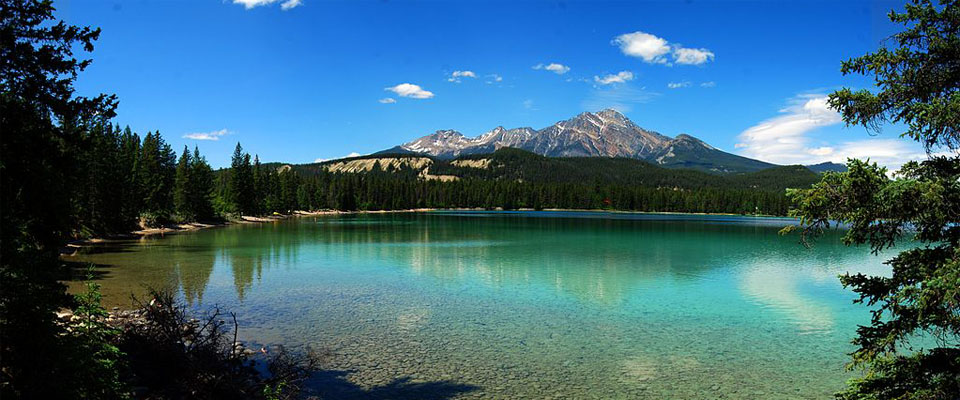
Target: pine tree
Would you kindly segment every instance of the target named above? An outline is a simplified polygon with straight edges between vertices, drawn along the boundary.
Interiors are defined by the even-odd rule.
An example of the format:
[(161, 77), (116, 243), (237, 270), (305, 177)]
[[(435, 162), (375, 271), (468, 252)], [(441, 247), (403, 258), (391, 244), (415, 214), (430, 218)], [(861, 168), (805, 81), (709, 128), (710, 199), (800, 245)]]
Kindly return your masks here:
[(175, 178), (176, 162), (176, 155), (170, 147), (163, 139), (159, 132), (152, 133), (148, 132), (142, 144), (139, 171), (139, 176), (143, 191), (143, 211), (153, 214), (158, 218), (165, 218), (173, 209), (173, 200), (172, 191)]
[(121, 184), (121, 191), (119, 196), (122, 204), (121, 214), (122, 226), (127, 227), (133, 226), (140, 213), (143, 197), (142, 189), (140, 184), (139, 171), (141, 152), (141, 138), (127, 126), (123, 131), (120, 138), (118, 163), (116, 167), (124, 178)]
[(177, 164), (175, 175), (174, 194), (174, 209), (177, 216), (181, 221), (194, 221), (196, 218), (196, 213), (193, 207), (193, 200), (191, 190), (195, 190), (192, 186), (192, 171), (193, 163), (192, 156), (185, 145), (183, 151)]
[(199, 221), (206, 221), (211, 219), (215, 216), (213, 204), (214, 178), (212, 169), (204, 157), (200, 154), (199, 150), (196, 146), (191, 160), (190, 173), (190, 185), (189, 198), (192, 205), (195, 219)]
[(2, 372), (0, 398), (110, 398), (124, 396), (112, 365), (117, 360), (89, 351), (78, 351), (76, 336), (55, 320), (55, 311), (70, 304), (70, 298), (59, 281), (62, 272), (58, 249), (76, 229), (76, 210), (71, 202), (78, 187), (84, 183), (80, 174), (83, 130), (113, 116), (116, 103), (115, 97), (102, 95), (95, 98), (75, 97), (73, 86), (76, 76), (91, 63), (73, 52), (92, 51), (100, 30), (70, 25), (55, 19), (52, 1), (4, 0), (0, 2), (0, 47), (3, 55), (0, 64), (0, 208), (0, 325)]
[(238, 142), (231, 160), (230, 195), (235, 212), (241, 215), (250, 215), (255, 213), (254, 202), (254, 182), (250, 160), (250, 155), (243, 152), (242, 145)]
[[(867, 304), (873, 310), (870, 324), (858, 328), (851, 366), (865, 372), (850, 381), (848, 389), (836, 396), (841, 399), (960, 399), (960, 219), (960, 156), (930, 156), (921, 162), (909, 161), (892, 178), (884, 167), (858, 160), (848, 161), (848, 172), (827, 174), (813, 188), (791, 192), (806, 238), (838, 223), (848, 225), (844, 238), (845, 244), (868, 245), (875, 254), (901, 244), (903, 251), (887, 262), (891, 273), (879, 276), (843, 274), (840, 281), (859, 295), (858, 302)], [(904, 30), (892, 36), (890, 42), (900, 47), (887, 48), (842, 62), (841, 73), (874, 75), (877, 91), (842, 89), (829, 95), (829, 105), (841, 113), (845, 123), (875, 129), (888, 122), (907, 130), (902, 134), (924, 145), (928, 151), (941, 149), (957, 155), (960, 146), (960, 1), (943, 1), (938, 6), (927, 0), (915, 0), (901, 13), (891, 11), (890, 20), (904, 25)], [(934, 339), (928, 344), (914, 341), (925, 336)]]

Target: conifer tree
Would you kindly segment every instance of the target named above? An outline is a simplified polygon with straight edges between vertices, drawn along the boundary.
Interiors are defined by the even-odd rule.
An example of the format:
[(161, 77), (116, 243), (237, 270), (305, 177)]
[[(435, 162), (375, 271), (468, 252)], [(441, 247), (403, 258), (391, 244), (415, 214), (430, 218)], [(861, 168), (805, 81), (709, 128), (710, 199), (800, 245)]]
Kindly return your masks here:
[(182, 221), (195, 221), (196, 215), (192, 201), (191, 190), (195, 190), (192, 186), (192, 171), (193, 163), (192, 156), (187, 147), (185, 146), (177, 164), (175, 175), (174, 194), (173, 192), (175, 213)]
[(195, 147), (193, 155), (191, 159), (190, 176), (190, 187), (189, 198), (193, 208), (194, 218), (199, 221), (209, 220), (214, 218), (213, 196), (214, 186), (214, 177), (213, 172), (205, 157), (201, 156), (198, 147)]
[(254, 204), (254, 179), (250, 162), (250, 155), (244, 152), (240, 143), (238, 142), (231, 160), (230, 194), (231, 194), (234, 211), (241, 215), (251, 215), (255, 213)]
[[(886, 48), (843, 62), (841, 73), (874, 75), (877, 91), (842, 89), (829, 95), (829, 105), (841, 113), (846, 124), (878, 129), (885, 123), (899, 124), (907, 130), (901, 135), (914, 139), (930, 150), (943, 150), (950, 156), (932, 156), (920, 162), (908, 162), (891, 178), (885, 168), (865, 161), (849, 160), (847, 173), (828, 173), (814, 188), (791, 192), (807, 239), (838, 223), (849, 226), (843, 241), (853, 245), (868, 245), (875, 254), (903, 243), (905, 249), (888, 261), (890, 275), (843, 274), (840, 281), (859, 295), (858, 301), (872, 307), (871, 323), (858, 328), (851, 366), (864, 371), (863, 375), (851, 380), (848, 389), (836, 396), (841, 399), (960, 399), (960, 155), (960, 59), (960, 1), (944, 0), (938, 6), (927, 0), (915, 0), (901, 12), (890, 12), (890, 20), (904, 25), (904, 30), (891, 38), (898, 48)], [(930, 343), (916, 342), (924, 337), (932, 339)]]

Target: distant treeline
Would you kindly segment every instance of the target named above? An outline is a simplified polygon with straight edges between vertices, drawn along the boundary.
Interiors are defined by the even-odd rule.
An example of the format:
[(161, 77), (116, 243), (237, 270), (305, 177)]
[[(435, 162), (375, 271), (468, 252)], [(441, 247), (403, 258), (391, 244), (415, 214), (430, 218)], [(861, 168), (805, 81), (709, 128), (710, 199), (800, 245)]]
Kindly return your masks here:
[(817, 174), (801, 166), (781, 167), (749, 174), (730, 176), (712, 175), (696, 171), (665, 169), (637, 160), (598, 158), (561, 159), (544, 157), (520, 150), (502, 149), (491, 155), (494, 167), (487, 169), (454, 167), (448, 162), (437, 161), (430, 169), (430, 174), (451, 174), (461, 178), (453, 181), (427, 180), (420, 177), (420, 171), (404, 167), (383, 169), (377, 161), (369, 172), (357, 173), (335, 173), (315, 164), (290, 166), (275, 164), (264, 164), (244, 153), (238, 144), (230, 170), (219, 170), (217, 196), (223, 211), (250, 214), (285, 212), (296, 209), (381, 210), (424, 208), (528, 208), (605, 209), (666, 212), (694, 212), (785, 215), (790, 205), (783, 188), (807, 186), (819, 179)]
[(503, 149), (494, 154), (495, 166), (487, 169), (460, 167), (439, 161), (432, 167), (431, 174), (452, 174), (461, 178), (453, 181), (426, 180), (419, 176), (420, 171), (402, 167), (383, 171), (378, 164), (368, 173), (332, 173), (317, 165), (262, 164), (237, 144), (230, 168), (214, 171), (197, 149), (184, 148), (179, 157), (157, 131), (144, 136), (105, 122), (84, 130), (77, 153), (80, 163), (74, 200), (79, 235), (125, 232), (140, 224), (155, 225), (167, 222), (211, 221), (234, 215), (262, 215), (300, 210), (385, 210), (423, 208), (525, 208), (608, 209), (641, 211), (761, 214), (785, 215), (790, 204), (783, 191), (784, 185), (804, 186), (816, 180), (818, 175), (801, 167), (783, 167), (737, 176), (711, 175), (696, 171), (664, 169), (641, 161), (622, 159), (552, 159), (517, 150)]

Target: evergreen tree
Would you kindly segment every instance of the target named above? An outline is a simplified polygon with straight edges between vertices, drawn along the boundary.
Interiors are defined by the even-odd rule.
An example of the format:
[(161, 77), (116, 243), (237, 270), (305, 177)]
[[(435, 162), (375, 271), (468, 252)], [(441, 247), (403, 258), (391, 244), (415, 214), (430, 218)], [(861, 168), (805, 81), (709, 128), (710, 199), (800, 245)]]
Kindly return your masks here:
[(193, 163), (192, 156), (187, 147), (185, 145), (183, 151), (177, 164), (175, 175), (174, 194), (174, 207), (176, 215), (183, 221), (193, 221), (197, 218), (193, 205), (193, 197), (191, 191), (193, 182), (192, 173)]
[(198, 221), (207, 221), (213, 219), (215, 215), (213, 203), (214, 181), (214, 173), (204, 157), (200, 155), (199, 149), (195, 147), (193, 155), (191, 159), (190, 174), (190, 183), (189, 200), (192, 204), (194, 217)]
[(173, 210), (173, 184), (175, 179), (176, 163), (176, 155), (170, 146), (163, 139), (159, 132), (148, 133), (143, 141), (139, 167), (139, 176), (144, 195), (142, 203), (145, 211), (154, 214), (158, 217), (164, 217)]
[(140, 167), (141, 143), (140, 137), (127, 126), (120, 136), (118, 164), (116, 168), (124, 178), (122, 184), (120, 196), (122, 207), (120, 212), (123, 226), (133, 226), (140, 213), (143, 199), (143, 194), (138, 172)]
[(253, 166), (253, 204), (254, 207), (252, 212), (258, 215), (262, 215), (268, 208), (266, 204), (267, 198), (269, 191), (269, 178), (266, 173), (267, 171), (263, 169), (258, 155), (254, 155)]
[[(890, 276), (842, 275), (841, 282), (859, 294), (859, 301), (873, 307), (871, 324), (859, 327), (850, 367), (864, 369), (865, 375), (852, 379), (847, 390), (836, 397), (843, 399), (960, 399), (960, 212), (960, 156), (935, 156), (923, 161), (906, 163), (892, 180), (885, 169), (861, 160), (849, 160), (847, 173), (829, 173), (811, 189), (791, 192), (802, 222), (805, 241), (836, 222), (850, 226), (843, 239), (848, 244), (867, 244), (875, 254), (903, 242), (908, 248), (886, 263), (892, 268)], [(928, 151), (940, 147), (957, 152), (960, 144), (960, 2), (944, 1), (938, 6), (927, 0), (916, 0), (901, 13), (890, 12), (890, 19), (907, 27), (892, 38), (899, 48), (883, 49), (842, 63), (843, 74), (873, 74), (879, 91), (841, 89), (829, 96), (829, 104), (841, 113), (846, 123), (876, 129), (886, 122), (905, 125), (905, 135), (927, 146)], [(933, 338), (929, 345), (914, 345), (916, 339)]]
[(241, 215), (251, 215), (255, 213), (255, 208), (254, 203), (255, 199), (254, 180), (252, 168), (250, 162), (250, 155), (243, 152), (242, 146), (238, 142), (231, 160), (230, 193), (234, 211)]
[(1, 398), (110, 398), (123, 396), (111, 364), (114, 360), (78, 341), (84, 337), (71, 333), (55, 321), (55, 310), (72, 305), (59, 279), (63, 274), (58, 249), (75, 229), (77, 213), (71, 200), (78, 186), (85, 184), (78, 167), (83, 146), (83, 131), (112, 117), (116, 103), (113, 96), (101, 95), (93, 99), (74, 96), (74, 80), (91, 63), (74, 55), (75, 50), (92, 51), (100, 30), (54, 21), (52, 2), (31, 0), (1, 0), (0, 5), (0, 161), (0, 290), (0, 358), (3, 364), (0, 391)]

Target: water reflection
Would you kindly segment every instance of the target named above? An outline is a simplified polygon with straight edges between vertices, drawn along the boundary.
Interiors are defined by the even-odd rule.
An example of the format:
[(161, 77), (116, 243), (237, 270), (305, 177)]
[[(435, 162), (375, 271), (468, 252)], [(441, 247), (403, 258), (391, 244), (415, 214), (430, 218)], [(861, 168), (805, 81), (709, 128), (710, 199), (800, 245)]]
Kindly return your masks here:
[[(543, 397), (530, 394), (540, 385), (575, 398), (605, 392), (611, 397), (702, 398), (723, 394), (726, 399), (760, 390), (775, 398), (826, 397), (843, 383), (842, 367), (849, 340), (858, 322), (870, 315), (851, 305), (852, 294), (841, 288), (835, 277), (848, 269), (873, 274), (884, 271), (880, 261), (863, 251), (843, 248), (835, 234), (823, 239), (814, 252), (798, 245), (795, 238), (775, 234), (786, 221), (704, 217), (598, 218), (486, 214), (413, 214), (304, 218), (273, 224), (236, 226), (129, 244), (120, 251), (77, 256), (107, 266), (102, 277), (107, 301), (119, 304), (144, 285), (175, 288), (191, 306), (219, 304), (238, 312), (246, 336), (267, 343), (329, 347), (340, 354), (337, 364), (361, 394), (413, 373), (424, 379), (474, 384), (491, 397)], [(516, 379), (501, 382), (512, 373)]]
[(127, 267), (114, 269), (107, 276), (113, 288), (129, 291), (134, 286), (178, 289), (190, 305), (202, 304), (204, 292), (216, 268), (229, 274), (236, 298), (242, 302), (263, 279), (285, 279), (281, 270), (309, 270), (323, 266), (348, 269), (357, 264), (404, 271), (448, 285), (484, 286), (493, 289), (524, 287), (544, 290), (600, 305), (617, 306), (641, 292), (659, 288), (697, 285), (717, 278), (715, 271), (739, 271), (739, 290), (753, 300), (798, 317), (809, 330), (830, 328), (830, 316), (797, 282), (814, 280), (834, 287), (836, 275), (864, 258), (859, 252), (844, 251), (835, 236), (821, 242), (819, 251), (809, 251), (796, 244), (796, 239), (775, 235), (783, 220), (732, 220), (728, 217), (706, 224), (701, 220), (646, 220), (579, 218), (543, 218), (520, 214), (510, 216), (406, 214), (390, 215), (307, 218), (286, 222), (232, 227), (145, 241), (120, 252), (87, 255), (86, 260)]

